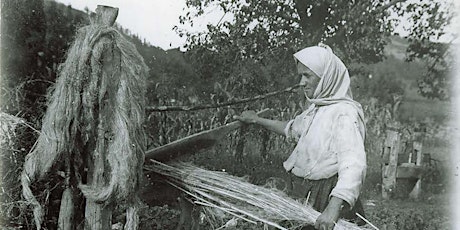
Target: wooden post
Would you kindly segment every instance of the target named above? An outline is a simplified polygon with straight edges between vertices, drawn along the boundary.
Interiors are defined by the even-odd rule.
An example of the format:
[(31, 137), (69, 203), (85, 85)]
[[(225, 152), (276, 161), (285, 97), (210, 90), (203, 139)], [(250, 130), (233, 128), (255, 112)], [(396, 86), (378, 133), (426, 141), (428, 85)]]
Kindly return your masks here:
[[(111, 218), (112, 212), (110, 208), (101, 204), (95, 202), (87, 199), (86, 201), (85, 218), (85, 230), (100, 229), (111, 229)], [(106, 142), (100, 141), (97, 146), (91, 157), (92, 159), (88, 159), (89, 164), (88, 169), (88, 184), (98, 187), (102, 188), (105, 183), (104, 172), (105, 171), (104, 164), (104, 160), (103, 153), (104, 155), (106, 150), (105, 148)], [(100, 123), (98, 127), (98, 140), (103, 140), (104, 138), (99, 136), (104, 134), (106, 130), (106, 126), (101, 118), (101, 113), (99, 119)]]
[[(162, 162), (167, 162), (188, 154), (193, 154), (207, 148), (214, 146), (218, 141), (226, 136), (230, 132), (243, 126), (244, 124), (240, 121), (236, 121), (229, 123), (210, 130), (205, 130), (183, 138), (174, 141), (156, 148), (145, 151), (145, 161), (147, 162), (152, 159)], [(265, 109), (256, 113), (260, 116), (264, 116), (269, 113), (270, 109)]]
[[(422, 162), (422, 143), (420, 142), (414, 141), (413, 146), (413, 154), (415, 154), (416, 158), (416, 166), (421, 166)], [(418, 199), (420, 195), (421, 191), (421, 178), (419, 177), (412, 191), (410, 192), (409, 197), (414, 199)]]
[(115, 22), (118, 15), (118, 8), (110, 7), (111, 6), (98, 5), (96, 9), (96, 13), (92, 13), (90, 16), (90, 20), (91, 24), (97, 24), (101, 25), (112, 26)]
[(415, 141), (413, 144), (414, 153), (416, 156), (416, 165), (419, 166), (422, 164), (422, 143)]
[(58, 229), (61, 230), (71, 230), (75, 229), (74, 224), (74, 201), (73, 190), (70, 186), (64, 190), (61, 200), (60, 211), (58, 221)]
[(59, 214), (58, 223), (58, 230), (71, 230), (75, 229), (74, 224), (74, 215), (75, 211), (74, 202), (74, 192), (73, 187), (70, 180), (71, 176), (71, 160), (69, 156), (63, 160), (65, 160), (65, 183), (66, 187), (62, 195)]
[[(108, 108), (104, 105), (105, 101), (101, 101), (99, 107), (97, 134), (98, 135), (97, 139), (100, 140), (94, 150), (90, 155), (90, 159), (88, 159), (88, 181), (87, 183), (93, 186), (103, 188), (106, 184), (106, 180), (104, 173), (107, 169), (104, 168), (104, 157), (107, 153), (105, 137), (108, 128), (108, 124), (103, 116)], [(85, 230), (106, 229), (111, 229), (111, 225), (112, 211), (111, 207), (104, 204), (100, 204), (90, 200), (86, 200), (85, 219)], [(106, 6), (102, 6), (98, 5), (96, 12), (91, 21), (94, 24), (100, 24), (110, 26), (112, 26), (115, 21), (118, 14), (118, 8), (114, 8)], [(116, 67), (116, 63), (121, 63), (117, 59), (117, 55), (110, 50), (105, 50), (102, 59), (103, 70), (101, 74), (106, 75), (101, 77), (109, 78)], [(121, 57), (118, 54), (118, 59)]]
[(400, 136), (398, 132), (393, 130), (386, 130), (386, 137), (384, 147), (383, 156), (384, 162), (382, 166), (382, 196), (384, 199), (388, 199), (391, 192), (394, 191), (396, 183), (396, 172), (397, 168), (398, 156), (400, 148)]
[(414, 151), (411, 151), (409, 154), (407, 163), (412, 163), (412, 156), (414, 153)]

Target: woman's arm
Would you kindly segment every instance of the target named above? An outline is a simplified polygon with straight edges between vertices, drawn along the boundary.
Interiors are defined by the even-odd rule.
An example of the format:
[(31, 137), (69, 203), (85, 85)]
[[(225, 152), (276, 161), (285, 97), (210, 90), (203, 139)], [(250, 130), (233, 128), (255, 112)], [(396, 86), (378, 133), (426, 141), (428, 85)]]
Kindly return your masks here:
[(348, 115), (343, 115), (338, 118), (332, 145), (331, 144), (333, 151), (337, 153), (338, 169), (338, 181), (331, 193), (331, 195), (342, 199), (350, 205), (350, 208), (353, 207), (359, 195), (365, 178), (367, 166), (366, 161), (366, 155), (364, 145), (364, 140), (359, 131), (358, 125), (354, 122), (358, 120)]
[(337, 122), (333, 129), (334, 131), (334, 135), (332, 139), (333, 143), (332, 145), (333, 151), (337, 153), (338, 167), (338, 181), (330, 195), (330, 201), (328, 205), (321, 215), (318, 218), (315, 225), (318, 229), (333, 229), (339, 217), (342, 205), (350, 209), (353, 207), (359, 195), (365, 175), (366, 169), (366, 157), (364, 147), (364, 141), (355, 122), (356, 120), (347, 115), (342, 115), (338, 117)]
[(279, 134), (281, 135), (285, 135), (284, 130), (288, 122), (287, 121), (283, 121), (273, 120), (262, 118), (257, 115), (255, 111), (249, 110), (247, 111), (243, 111), (243, 113), (239, 116), (235, 115), (233, 118), (238, 120), (244, 123), (251, 124), (255, 124), (263, 127), (264, 128)]
[(332, 196), (326, 208), (323, 212), (317, 219), (315, 223), (315, 228), (318, 229), (325, 229), (329, 230), (334, 228), (340, 216), (340, 212), (344, 203), (345, 203), (342, 199)]

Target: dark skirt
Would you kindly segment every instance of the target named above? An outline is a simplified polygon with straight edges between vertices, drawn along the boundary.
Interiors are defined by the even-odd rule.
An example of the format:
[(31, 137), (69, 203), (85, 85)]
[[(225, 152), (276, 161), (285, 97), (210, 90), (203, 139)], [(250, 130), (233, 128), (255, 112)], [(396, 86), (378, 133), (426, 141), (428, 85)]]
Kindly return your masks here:
[[(323, 212), (327, 206), (329, 202), (329, 196), (332, 191), (336, 185), (338, 180), (338, 176), (336, 175), (326, 179), (316, 180), (309, 180), (293, 176), (292, 175), (292, 179), (293, 185), (295, 190), (300, 191), (301, 197), (306, 198), (308, 197), (308, 202), (316, 211)], [(355, 223), (358, 225), (363, 225), (366, 223), (355, 214), (358, 213), (364, 217), (364, 211), (363, 206), (359, 198), (358, 198), (353, 208), (350, 209), (348, 203), (344, 202), (344, 206), (341, 211), (340, 218), (344, 219), (350, 222)]]

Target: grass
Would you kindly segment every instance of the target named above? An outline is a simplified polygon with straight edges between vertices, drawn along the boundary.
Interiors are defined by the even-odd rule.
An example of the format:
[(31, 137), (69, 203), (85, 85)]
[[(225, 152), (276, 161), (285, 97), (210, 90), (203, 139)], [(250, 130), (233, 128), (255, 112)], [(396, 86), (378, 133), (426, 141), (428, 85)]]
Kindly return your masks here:
[[(415, 200), (404, 198), (394, 198), (387, 200), (381, 199), (380, 192), (377, 188), (371, 189), (367, 186), (363, 191), (362, 199), (364, 206), (366, 217), (371, 223), (383, 230), (389, 230), (404, 229), (413, 230), (424, 229), (429, 230), (442, 229), (450, 229), (449, 209), (450, 211), (449, 196), (445, 192), (439, 191), (436, 193), (427, 190), (430, 184), (422, 184), (422, 194), (420, 200)], [(141, 226), (146, 226), (139, 229), (174, 229), (175, 225), (167, 223), (178, 223), (179, 214), (177, 210), (167, 206), (159, 207), (144, 207), (143, 211), (146, 215), (141, 216)], [(252, 170), (248, 164), (259, 162), (258, 167), (254, 168), (257, 173), (251, 174), (247, 179), (251, 181), (261, 183), (270, 181), (274, 178), (266, 178), (270, 175), (276, 174), (277, 167), (269, 167), (272, 163), (257, 161), (257, 156), (246, 155), (248, 160), (240, 164), (240, 168), (235, 173), (240, 174), (242, 170)], [(206, 163), (212, 166), (214, 161), (218, 161), (222, 162), (216, 169), (230, 171), (236, 170), (223, 162), (230, 163), (227, 159), (226, 154), (223, 154), (221, 158), (199, 158), (202, 160), (207, 159)], [(265, 229), (261, 224), (256, 225), (245, 222), (239, 219), (236, 226), (225, 228), (223, 229)], [(202, 212), (200, 226), (204, 229), (211, 229), (206, 222), (206, 213)], [(281, 178), (278, 182), (285, 182), (285, 178)], [(278, 188), (282, 189), (283, 185)], [(266, 177), (265, 181), (262, 177)]]
[[(377, 197), (374, 199), (364, 200), (364, 206), (366, 217), (370, 222), (382, 230), (423, 230), (443, 230), (452, 229), (449, 214), (450, 207), (445, 195), (428, 196), (419, 201), (400, 199), (396, 199), (384, 200)], [(167, 206), (159, 207), (145, 207), (142, 211), (140, 230), (154, 229), (165, 229), (163, 230), (175, 229), (179, 216), (178, 211)], [(255, 225), (238, 220), (236, 226), (223, 229), (264, 229), (262, 224)], [(206, 224), (202, 221), (200, 225), (204, 229), (208, 229)], [(206, 219), (202, 214), (203, 220)]]
[(441, 123), (446, 122), (448, 118), (452, 115), (453, 111), (452, 110), (452, 106), (449, 102), (436, 100), (422, 99), (408, 98), (402, 101), (400, 108), (400, 112), (399, 110), (401, 120), (406, 120), (413, 119), (417, 121), (424, 122), (430, 122), (430, 118), (435, 122)]
[[(297, 201), (276, 189), (264, 186), (256, 186), (239, 177), (235, 177), (226, 173), (207, 170), (185, 163), (179, 163), (169, 166), (155, 161), (154, 166), (147, 169), (168, 177), (174, 185), (196, 199), (197, 202), (201, 205), (220, 209), (248, 222), (256, 223), (258, 221), (277, 228), (287, 230), (288, 227), (279, 225), (280, 222), (288, 222), (292, 225), (297, 226), (301, 226), (305, 224), (314, 224), (315, 220), (320, 214), (311, 207)], [(343, 221), (338, 221), (336, 227), (346, 229), (362, 229), (353, 224)]]
[(382, 230), (394, 230), (398, 229), (415, 230), (423, 229), (428, 230), (434, 230), (451, 229), (449, 215), (450, 206), (445, 193), (440, 195), (432, 195), (424, 197), (419, 201), (404, 199), (396, 199), (384, 200), (380, 198), (365, 201), (364, 205), (366, 216), (371, 222)]

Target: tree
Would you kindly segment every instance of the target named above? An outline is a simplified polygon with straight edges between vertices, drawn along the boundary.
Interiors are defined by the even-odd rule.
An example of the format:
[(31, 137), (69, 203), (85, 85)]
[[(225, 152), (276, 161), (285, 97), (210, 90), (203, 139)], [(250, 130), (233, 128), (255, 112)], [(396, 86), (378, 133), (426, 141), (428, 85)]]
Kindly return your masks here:
[[(410, 5), (404, 10), (398, 9), (398, 13), (407, 17), (413, 25), (407, 37), (410, 42), (408, 49), (408, 61), (423, 60), (428, 67), (428, 71), (418, 81), (420, 95), (430, 98), (449, 99), (450, 95), (449, 88), (451, 81), (449, 77), (450, 70), (452, 70), (454, 57), (450, 46), (452, 41), (457, 38), (456, 34), (447, 33), (445, 30), (454, 15), (450, 9), (454, 9), (453, 2), (440, 2), (436, 1), (434, 2), (421, 4), (416, 7)], [(437, 42), (444, 36), (450, 39), (449, 43), (445, 43)]]
[[(417, 55), (423, 53), (423, 49), (417, 48), (417, 44), (422, 44), (424, 48), (427, 41), (432, 41), (445, 33), (445, 26), (450, 20), (452, 13), (448, 7), (442, 7), (444, 3), (433, 1), (415, 1), (393, 0), (351, 1), (326, 0), (314, 1), (290, 0), (269, 0), (265, 1), (247, 0), (186, 0), (188, 12), (179, 18), (181, 23), (193, 25), (196, 20), (208, 14), (210, 10), (220, 11), (225, 16), (216, 24), (208, 24), (207, 31), (195, 33), (176, 27), (177, 32), (182, 36), (187, 36), (187, 47), (199, 67), (198, 72), (205, 78), (214, 78), (230, 84), (231, 81), (241, 82), (246, 70), (250, 78), (244, 78), (250, 82), (256, 82), (266, 76), (268, 81), (263, 80), (257, 88), (267, 89), (269, 82), (279, 83), (279, 76), (294, 76), (294, 66), (292, 62), (292, 53), (300, 48), (323, 42), (332, 47), (335, 52), (347, 65), (351, 63), (374, 63), (383, 59), (386, 39), (389, 35), (397, 34), (395, 30), (403, 18), (412, 18), (411, 28), (407, 28), (409, 41), (412, 43), (408, 51), (410, 55)], [(438, 53), (429, 53), (436, 59), (444, 60)], [(267, 72), (272, 66), (277, 74)], [(225, 20), (226, 15), (231, 15), (232, 20)], [(429, 87), (438, 87), (443, 85), (437, 85)]]

